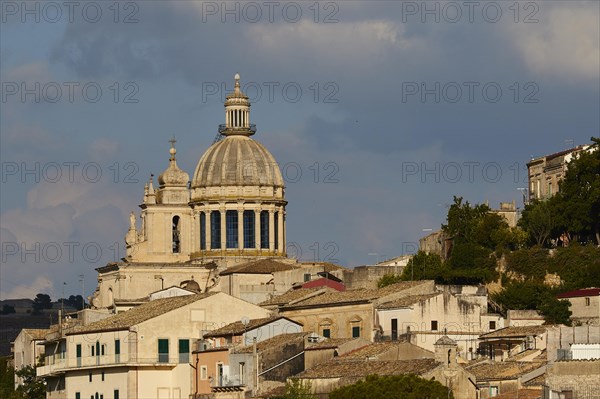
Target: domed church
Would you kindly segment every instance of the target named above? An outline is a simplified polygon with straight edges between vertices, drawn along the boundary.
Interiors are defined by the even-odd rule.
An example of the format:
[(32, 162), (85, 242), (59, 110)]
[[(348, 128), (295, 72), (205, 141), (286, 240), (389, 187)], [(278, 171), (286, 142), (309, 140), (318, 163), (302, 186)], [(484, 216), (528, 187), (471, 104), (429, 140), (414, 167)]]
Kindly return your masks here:
[(227, 95), (225, 103), (225, 124), (219, 125), (217, 138), (200, 159), (190, 182), (189, 174), (177, 166), (175, 140), (171, 140), (169, 166), (157, 177), (158, 187), (155, 188), (152, 175), (145, 185), (139, 224), (134, 211), (130, 215), (130, 225), (125, 237), (126, 257), (121, 261), (98, 268), (98, 286), (91, 298), (93, 308), (105, 308), (134, 306), (152, 293), (174, 286), (200, 292), (219, 289), (219, 273), (229, 267), (262, 259), (278, 260), (285, 263), (294, 261), (286, 258), (285, 198), (284, 181), (276, 160), (264, 146), (252, 138), (256, 132), (256, 126), (250, 123), (250, 100), (240, 89), (240, 77), (236, 73), (234, 91)]

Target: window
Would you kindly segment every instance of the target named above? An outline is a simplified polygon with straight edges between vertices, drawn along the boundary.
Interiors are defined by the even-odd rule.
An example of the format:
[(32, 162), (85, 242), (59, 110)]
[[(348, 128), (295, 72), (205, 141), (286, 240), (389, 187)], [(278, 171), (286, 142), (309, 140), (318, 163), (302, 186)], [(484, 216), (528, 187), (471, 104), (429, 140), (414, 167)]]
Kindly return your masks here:
[(590, 299), (591, 298), (587, 297), (585, 299), (585, 306), (590, 306)]
[(498, 395), (498, 387), (496, 386), (490, 386), (490, 397), (494, 397)]
[(331, 333), (330, 328), (324, 328), (322, 331), (322, 333), (323, 337), (327, 338), (331, 338)]
[(489, 324), (489, 330), (495, 330), (496, 328), (496, 321), (490, 321)]
[(238, 248), (238, 212), (235, 210), (227, 210), (226, 213), (226, 248), (230, 249), (233, 248)]
[(101, 355), (104, 356), (105, 354), (105, 346), (107, 345), (103, 344), (101, 346)]
[(120, 340), (116, 339), (118, 340), (115, 340), (115, 360), (116, 362), (120, 362)]
[(246, 210), (243, 214), (244, 244), (244, 248), (255, 248), (255, 214), (253, 210)]
[(221, 249), (221, 219), (219, 211), (213, 211), (210, 213), (211, 223), (211, 249)]
[(431, 323), (431, 330), (433, 331), (437, 331), (438, 329), (438, 322), (436, 320), (432, 320)]
[(91, 345), (91, 356), (95, 356), (95, 354), (94, 345)]
[(180, 218), (179, 216), (174, 216), (172, 220), (172, 252), (175, 253), (179, 253), (180, 251), (180, 228), (179, 224)]
[(550, 182), (548, 182), (548, 197), (552, 196), (552, 183)]
[(92, 382), (92, 374), (93, 373), (89, 372), (89, 382)]
[(274, 217), (274, 249), (277, 250), (278, 250), (279, 233), (278, 230), (278, 212), (275, 212)]
[(311, 274), (309, 273), (305, 273), (304, 276), (304, 282), (307, 282), (311, 280)]
[(244, 376), (245, 366), (245, 362), (239, 362), (239, 368), (240, 380), (240, 384), (244, 385)]
[(81, 367), (82, 348), (81, 344), (77, 344), (76, 347), (76, 353), (77, 363), (77, 367)]
[(179, 355), (179, 363), (188, 363), (189, 361), (189, 340), (187, 339), (179, 339), (178, 351)]
[(75, 399), (81, 399), (81, 395), (80, 392), (76, 392), (75, 395)]
[(104, 381), (105, 379), (105, 374), (103, 370), (101, 373), (101, 381)]
[(167, 363), (169, 360), (169, 344), (168, 339), (158, 339), (158, 362), (161, 363)]
[(119, 390), (114, 390), (114, 391), (113, 395), (114, 399), (119, 399)]
[(206, 365), (202, 365), (200, 369), (200, 379), (202, 380), (206, 380), (207, 378), (207, 367)]
[(352, 338), (360, 338), (360, 326), (353, 326), (352, 329)]
[(204, 212), (200, 212), (200, 249), (205, 251), (206, 247), (206, 217)]
[(260, 216), (260, 245), (262, 249), (269, 249), (269, 211), (261, 211)]

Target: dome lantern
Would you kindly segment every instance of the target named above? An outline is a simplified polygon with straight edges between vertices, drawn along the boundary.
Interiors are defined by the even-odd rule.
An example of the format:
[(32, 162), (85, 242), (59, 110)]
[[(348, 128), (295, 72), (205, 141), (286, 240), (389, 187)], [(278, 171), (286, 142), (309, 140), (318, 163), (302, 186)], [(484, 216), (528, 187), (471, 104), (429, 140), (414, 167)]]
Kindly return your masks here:
[(250, 123), (250, 102), (248, 97), (241, 91), (240, 82), (240, 75), (236, 73), (235, 78), (234, 91), (226, 96), (225, 107), (225, 121), (226, 123), (219, 126), (219, 133), (225, 136), (239, 135), (248, 136), (255, 134), (256, 130), (256, 126)]

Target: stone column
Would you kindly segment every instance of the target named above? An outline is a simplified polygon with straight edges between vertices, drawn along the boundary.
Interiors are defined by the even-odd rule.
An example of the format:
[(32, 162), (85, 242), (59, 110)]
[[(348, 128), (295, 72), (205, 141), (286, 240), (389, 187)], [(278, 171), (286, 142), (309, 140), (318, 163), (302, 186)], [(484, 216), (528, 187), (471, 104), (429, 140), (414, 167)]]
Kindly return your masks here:
[(222, 204), (220, 208), (221, 231), (221, 249), (222, 251), (226, 250), (226, 237), (227, 233), (226, 228), (226, 209), (224, 204)]
[(284, 221), (283, 208), (279, 208), (278, 213), (278, 251), (281, 255), (285, 252), (284, 243), (284, 233), (283, 235), (284, 227)]
[(244, 248), (244, 223), (243, 225), (244, 219), (244, 214), (243, 205), (239, 204), (237, 212), (238, 216), (238, 247), (240, 250)]
[(212, 249), (211, 236), (211, 212), (209, 211), (204, 211), (205, 217), (205, 232), (206, 248), (207, 250)]
[(274, 229), (274, 211), (273, 209), (269, 209), (269, 238), (269, 251), (272, 252), (274, 251), (274, 244), (275, 240)]
[(260, 208), (254, 210), (255, 220), (255, 249), (259, 252), (261, 247), (260, 238)]

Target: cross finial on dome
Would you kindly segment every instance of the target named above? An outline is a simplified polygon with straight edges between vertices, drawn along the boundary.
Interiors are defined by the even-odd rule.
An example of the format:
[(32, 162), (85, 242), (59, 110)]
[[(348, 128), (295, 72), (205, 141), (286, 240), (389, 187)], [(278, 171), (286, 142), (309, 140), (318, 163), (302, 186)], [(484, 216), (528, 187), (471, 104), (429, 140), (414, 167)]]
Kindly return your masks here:
[(169, 141), (171, 143), (171, 147), (169, 151), (170, 155), (171, 155), (170, 160), (173, 161), (175, 160), (175, 156), (176, 152), (175, 146), (176, 140), (174, 135)]

